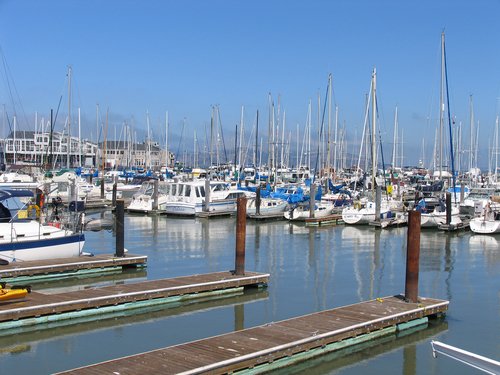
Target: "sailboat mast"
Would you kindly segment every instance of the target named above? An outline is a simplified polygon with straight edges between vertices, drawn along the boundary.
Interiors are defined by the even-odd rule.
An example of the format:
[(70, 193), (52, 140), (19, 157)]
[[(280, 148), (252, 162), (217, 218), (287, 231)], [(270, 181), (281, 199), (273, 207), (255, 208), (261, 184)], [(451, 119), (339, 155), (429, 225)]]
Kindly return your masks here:
[(372, 87), (372, 193), (376, 192), (375, 191), (375, 180), (377, 169), (377, 157), (376, 126), (376, 111), (377, 113), (376, 106), (376, 69), (374, 68), (372, 76), (372, 82), (373, 80)]
[(71, 138), (71, 77), (72, 69), (70, 64), (68, 67), (68, 120), (67, 151), (67, 168), (71, 167), (70, 166), (70, 160)]
[(441, 74), (440, 97), (440, 106), (439, 111), (440, 109), (439, 120), (439, 140), (438, 144), (439, 148), (439, 159), (438, 163), (439, 173), (439, 179), (442, 179), (443, 159), (443, 138), (444, 116), (444, 109), (445, 111), (444, 102), (444, 94), (445, 88), (444, 90), (445, 80), (445, 56), (444, 52), (445, 40), (444, 31), (441, 35)]
[[(166, 166), (168, 170), (169, 163), (170, 157), (169, 159), (168, 140), (168, 136), (169, 126), (168, 119), (169, 121), (168, 114), (169, 116), (168, 111), (166, 111), (165, 122), (165, 147), (166, 159), (165, 157), (166, 162)], [(196, 162), (194, 166), (195, 168), (196, 166)]]

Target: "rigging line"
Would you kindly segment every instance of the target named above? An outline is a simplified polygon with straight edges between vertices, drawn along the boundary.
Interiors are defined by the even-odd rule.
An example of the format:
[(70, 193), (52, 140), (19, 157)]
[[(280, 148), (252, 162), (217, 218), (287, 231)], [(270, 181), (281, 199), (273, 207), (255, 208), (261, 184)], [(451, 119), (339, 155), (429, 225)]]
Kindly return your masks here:
[(181, 134), (179, 140), (178, 147), (176, 155), (179, 155), (181, 145), (182, 141), (183, 134), (184, 130), (185, 122), (185, 117), (182, 122)]
[[(3, 50), (0, 45), (0, 54), (2, 57), (2, 63), (4, 68), (5, 76), (5, 81), (8, 87), (10, 97), (14, 111), (14, 113), (17, 117), (16, 105), (14, 99), (14, 95), (13, 95), (11, 86), (9, 76), (12, 76), (7, 61), (3, 52)], [(27, 117), (18, 92), (14, 81), (12, 78), (12, 85), (14, 89), (15, 94), (17, 97), (18, 102), (25, 120), (26, 124), (28, 124), (28, 122)]]

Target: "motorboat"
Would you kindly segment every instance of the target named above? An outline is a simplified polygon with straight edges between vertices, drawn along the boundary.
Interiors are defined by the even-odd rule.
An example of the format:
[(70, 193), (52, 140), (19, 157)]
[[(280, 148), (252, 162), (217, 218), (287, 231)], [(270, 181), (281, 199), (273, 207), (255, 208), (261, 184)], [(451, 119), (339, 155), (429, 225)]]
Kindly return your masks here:
[[(169, 182), (165, 181), (148, 180), (143, 182), (139, 190), (133, 195), (130, 203), (127, 207), (127, 211), (133, 213), (150, 213), (154, 212), (159, 213), (166, 213), (167, 191)], [(158, 190), (156, 203), (156, 207), (155, 207), (154, 187), (156, 182), (158, 185)]]
[[(277, 198), (265, 198), (265, 197), (261, 199), (259, 210), (259, 215), (264, 216), (282, 216), (289, 206), (287, 201)], [(246, 210), (247, 216), (253, 216), (257, 215), (256, 198), (250, 198), (247, 202), (247, 206)]]
[(489, 234), (500, 233), (500, 208), (498, 204), (492, 205), (491, 202), (488, 202), (485, 207), (481, 215), (481, 216), (471, 219), (469, 224), (472, 232), (480, 234)]
[(206, 190), (207, 180), (193, 180), (191, 181), (176, 181), (168, 184), (167, 193), (167, 200), (165, 204), (165, 211), (168, 215), (191, 216), (197, 216), (204, 212), (211, 214), (230, 214), (236, 212), (237, 204), (237, 198), (244, 196), (253, 196), (253, 193), (236, 189), (231, 189), (228, 183), (221, 181), (208, 181), (209, 190), (208, 195)]
[[(362, 202), (358, 201), (352, 206), (347, 207), (342, 210), (342, 219), (346, 224), (355, 225), (367, 225), (376, 219), (376, 206), (375, 202), (371, 201)], [(382, 201), (380, 209), (380, 214), (379, 219), (385, 219), (392, 218), (393, 214), (391, 206), (384, 201)]]
[[(309, 204), (301, 204), (294, 207), (293, 206), (288, 210), (284, 212), (284, 216), (287, 220), (296, 221), (305, 221), (306, 219), (311, 217), (311, 212)], [(329, 216), (334, 212), (335, 205), (331, 203), (317, 202), (314, 206), (313, 214), (312, 218), (321, 218)]]

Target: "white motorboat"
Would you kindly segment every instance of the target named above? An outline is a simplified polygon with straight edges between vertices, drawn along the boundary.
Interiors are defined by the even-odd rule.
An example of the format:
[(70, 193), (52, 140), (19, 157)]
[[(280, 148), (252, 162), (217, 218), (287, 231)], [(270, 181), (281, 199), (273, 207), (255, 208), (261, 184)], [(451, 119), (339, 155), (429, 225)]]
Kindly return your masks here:
[(157, 208), (154, 208), (155, 197), (154, 196), (154, 190), (155, 180), (150, 180), (143, 182), (139, 190), (134, 194), (130, 203), (127, 207), (127, 211), (133, 213), (150, 213), (154, 212), (159, 213), (166, 213), (167, 191), (169, 182), (163, 181), (158, 181)]
[[(342, 219), (346, 224), (355, 225), (366, 225), (375, 220), (376, 216), (376, 206), (375, 202), (369, 201), (364, 204), (358, 203), (352, 206), (347, 207), (342, 210)], [(393, 215), (390, 205), (386, 204), (384, 200), (381, 205), (380, 212), (380, 219), (384, 219), (391, 218)]]
[(202, 180), (194, 180), (192, 181), (179, 181), (169, 184), (167, 190), (167, 200), (165, 204), (165, 211), (167, 215), (196, 216), (204, 212), (215, 214), (230, 214), (236, 212), (237, 204), (237, 198), (243, 196), (247, 196), (248, 192), (230, 188), (228, 183), (219, 181), (209, 181), (210, 191), (207, 195), (205, 189), (206, 181)]
[[(284, 212), (284, 216), (287, 220), (296, 221), (304, 221), (308, 218), (310, 218), (310, 208), (308, 204), (303, 205), (299, 205), (288, 210)], [(334, 204), (328, 203), (319, 202), (315, 204), (313, 214), (313, 218), (322, 218), (330, 215), (334, 212), (335, 206)]]
[[(269, 198), (261, 198), (261, 201), (259, 210), (259, 214), (263, 216), (276, 216), (283, 215), (287, 209), (288, 205), (287, 201), (277, 198)], [(246, 210), (247, 216), (257, 215), (256, 208), (256, 198), (252, 198), (247, 200), (247, 206)]]
[(500, 211), (496, 204), (493, 209), (491, 203), (487, 203), (485, 207), (481, 216), (474, 218), (470, 221), (470, 228), (472, 232), (480, 234), (489, 234), (500, 233)]

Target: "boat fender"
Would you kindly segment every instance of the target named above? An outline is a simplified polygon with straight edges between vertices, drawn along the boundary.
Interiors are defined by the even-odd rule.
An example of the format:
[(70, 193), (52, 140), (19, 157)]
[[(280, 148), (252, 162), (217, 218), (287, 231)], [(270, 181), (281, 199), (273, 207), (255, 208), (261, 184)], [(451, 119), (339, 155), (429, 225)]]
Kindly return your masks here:
[(36, 213), (36, 215), (37, 219), (40, 215), (40, 207), (38, 205), (34, 204), (28, 206), (28, 213), (32, 212), (33, 208), (34, 209)]
[(361, 210), (361, 203), (359, 202), (355, 202), (354, 204), (354, 208), (359, 210), (360, 208)]

